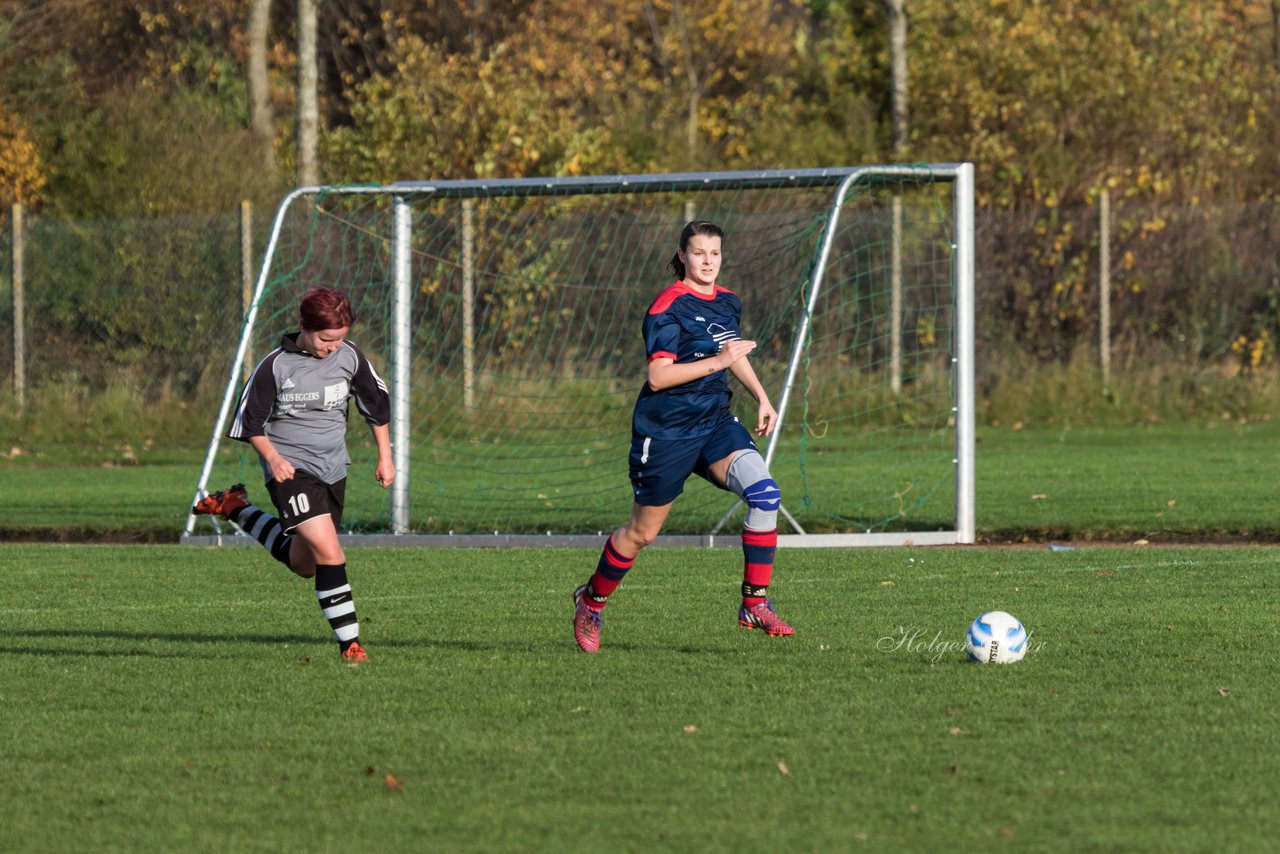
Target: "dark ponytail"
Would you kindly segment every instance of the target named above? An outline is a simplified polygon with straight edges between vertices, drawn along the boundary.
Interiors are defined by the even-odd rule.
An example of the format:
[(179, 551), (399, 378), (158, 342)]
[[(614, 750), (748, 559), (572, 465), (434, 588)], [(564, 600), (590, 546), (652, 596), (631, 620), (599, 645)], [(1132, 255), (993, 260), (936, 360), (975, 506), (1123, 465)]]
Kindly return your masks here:
[(687, 271), (680, 259), (680, 252), (686, 251), (690, 239), (694, 236), (698, 235), (718, 237), (723, 240), (724, 232), (719, 226), (712, 222), (704, 220), (698, 220), (687, 223), (682, 230), (679, 243), (679, 250), (667, 265), (669, 270), (679, 279), (684, 279)]

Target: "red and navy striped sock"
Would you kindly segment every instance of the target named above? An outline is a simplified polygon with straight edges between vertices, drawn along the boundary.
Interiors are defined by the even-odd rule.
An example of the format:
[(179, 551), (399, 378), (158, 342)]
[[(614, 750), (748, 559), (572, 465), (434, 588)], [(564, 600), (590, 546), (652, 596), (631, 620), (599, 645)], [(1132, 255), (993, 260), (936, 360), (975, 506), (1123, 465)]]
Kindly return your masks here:
[(777, 541), (777, 528), (767, 531), (756, 531), (744, 528), (742, 532), (742, 544), (744, 556), (744, 571), (742, 588), (743, 606), (749, 608), (766, 601), (775, 557)]
[(589, 581), (584, 596), (584, 601), (587, 607), (593, 610), (602, 610), (607, 602), (607, 597), (614, 592), (633, 565), (635, 558), (622, 556), (614, 547), (610, 536), (606, 541), (594, 573)]

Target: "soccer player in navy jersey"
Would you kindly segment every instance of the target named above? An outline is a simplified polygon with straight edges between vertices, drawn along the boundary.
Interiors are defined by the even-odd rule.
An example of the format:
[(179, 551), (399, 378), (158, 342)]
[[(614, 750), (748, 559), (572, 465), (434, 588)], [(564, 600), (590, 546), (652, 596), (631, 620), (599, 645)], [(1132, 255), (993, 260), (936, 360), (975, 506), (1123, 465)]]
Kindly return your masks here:
[(740, 337), (741, 303), (736, 294), (716, 284), (722, 261), (723, 229), (709, 221), (693, 221), (683, 227), (678, 250), (668, 266), (678, 279), (657, 296), (645, 316), (642, 328), (648, 359), (648, 374), (634, 405), (629, 463), (634, 500), (631, 518), (608, 537), (592, 577), (575, 590), (574, 638), (582, 650), (593, 654), (599, 650), (602, 612), (641, 550), (655, 540), (691, 473), (738, 495), (748, 505), (742, 536), (744, 567), (739, 625), (775, 636), (790, 636), (795, 630), (779, 618), (767, 597), (777, 541), (776, 519), (782, 496), (749, 432), (730, 411), (730, 393), (726, 371), (731, 372), (757, 401), (756, 435), (768, 436), (779, 418), (747, 358), (757, 343)]
[(390, 400), (387, 388), (362, 351), (346, 338), (355, 317), (347, 296), (331, 287), (313, 287), (306, 292), (299, 306), (300, 331), (284, 334), (280, 345), (259, 362), (242, 393), (228, 437), (249, 443), (260, 456), (266, 487), (279, 516), (273, 516), (250, 503), (243, 483), (203, 497), (192, 511), (226, 518), (258, 541), (276, 559), (302, 578), (314, 578), (316, 595), (346, 661), (356, 663), (368, 660), (359, 638), (359, 625), (346, 572), (346, 558), (338, 534), (343, 509), (349, 456), (345, 441), (349, 402), (352, 398), (370, 427), (379, 451), (374, 478), (385, 489), (395, 477), (389, 434)]

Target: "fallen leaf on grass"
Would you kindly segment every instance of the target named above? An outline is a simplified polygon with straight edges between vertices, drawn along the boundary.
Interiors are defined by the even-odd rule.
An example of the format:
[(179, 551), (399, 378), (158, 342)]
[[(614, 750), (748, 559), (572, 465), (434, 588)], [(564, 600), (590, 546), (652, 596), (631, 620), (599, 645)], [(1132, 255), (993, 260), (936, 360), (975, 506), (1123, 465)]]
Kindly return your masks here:
[(1030, 495), (1030, 500), (1036, 501), (1039, 500), (1047, 500), (1047, 495), (1042, 493), (1038, 493)]
[(787, 777), (791, 777), (792, 775), (786, 763), (780, 760), (777, 765), (779, 771), (782, 775)]
[(697, 730), (697, 726), (693, 724), (686, 724), (683, 728), (683, 732), (688, 733), (695, 733)]
[(404, 783), (393, 774), (388, 772), (384, 777), (384, 784), (388, 789), (397, 791), (404, 789)]
[(956, 736), (957, 735), (961, 735), (963, 732), (962, 728), (958, 727), (951, 727), (948, 731), (950, 735)]
[(1109, 577), (1115, 574), (1113, 570), (1100, 570), (1095, 576), (1102, 578)]

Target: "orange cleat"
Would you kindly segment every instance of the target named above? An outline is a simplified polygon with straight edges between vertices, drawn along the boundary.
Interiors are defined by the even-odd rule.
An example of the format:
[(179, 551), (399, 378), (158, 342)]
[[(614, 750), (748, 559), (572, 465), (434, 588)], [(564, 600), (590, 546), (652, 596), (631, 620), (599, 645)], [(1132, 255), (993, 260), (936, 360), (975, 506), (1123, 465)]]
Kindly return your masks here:
[(216, 515), (229, 520), (232, 513), (248, 505), (247, 492), (244, 484), (235, 484), (227, 489), (207, 495), (196, 503), (192, 509), (193, 513), (203, 515)]
[(349, 663), (356, 664), (368, 661), (368, 656), (361, 645), (358, 641), (353, 643), (341, 652), (341, 658)]

